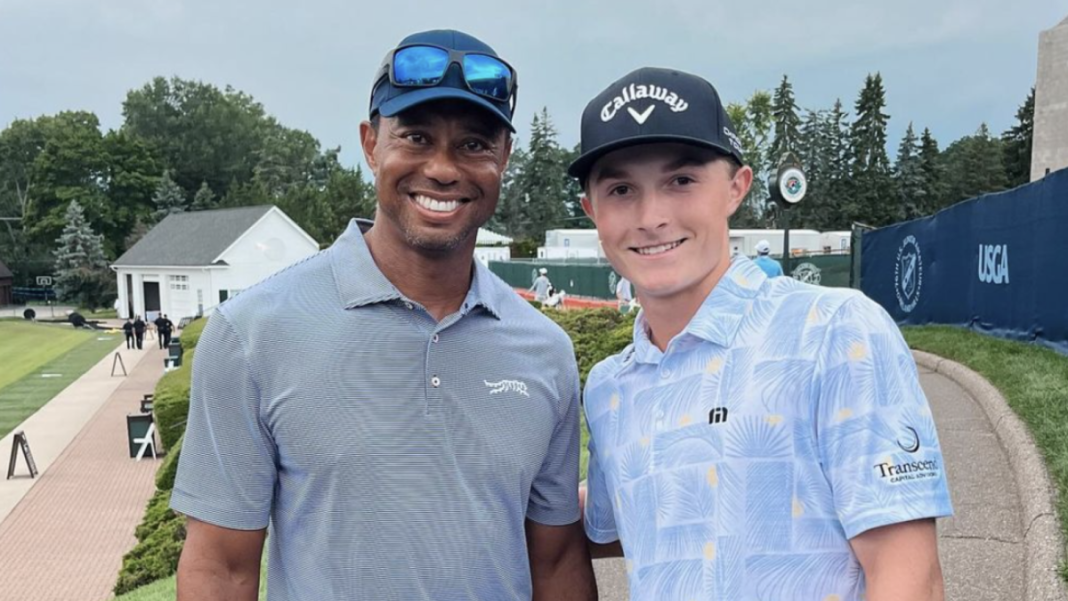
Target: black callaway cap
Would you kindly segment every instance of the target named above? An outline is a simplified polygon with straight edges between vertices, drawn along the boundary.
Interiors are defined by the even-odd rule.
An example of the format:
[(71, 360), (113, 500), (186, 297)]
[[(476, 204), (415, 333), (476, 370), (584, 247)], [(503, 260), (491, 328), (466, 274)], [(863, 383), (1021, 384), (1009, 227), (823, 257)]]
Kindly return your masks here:
[(679, 71), (657, 68), (642, 68), (628, 74), (608, 87), (588, 104), (583, 113), (581, 125), (581, 155), (568, 168), (569, 175), (585, 180), (596, 161), (608, 153), (632, 145), (661, 142), (677, 142), (712, 149), (732, 158), (740, 164), (744, 164), (741, 143), (715, 88), (703, 78)]

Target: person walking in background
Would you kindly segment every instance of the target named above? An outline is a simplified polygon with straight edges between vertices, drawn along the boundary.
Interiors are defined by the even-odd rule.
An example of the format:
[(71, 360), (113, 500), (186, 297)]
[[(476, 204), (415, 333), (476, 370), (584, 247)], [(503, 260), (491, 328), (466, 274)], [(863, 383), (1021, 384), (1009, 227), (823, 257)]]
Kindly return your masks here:
[(126, 318), (125, 322), (122, 327), (125, 335), (126, 343), (126, 348), (131, 349), (135, 347), (134, 336), (134, 325), (130, 318)]
[(618, 304), (619, 311), (624, 314), (629, 313), (632, 307), (633, 295), (630, 282), (625, 277), (620, 277), (616, 285), (615, 292)]
[(161, 313), (153, 322), (156, 329), (156, 336), (159, 348), (162, 349), (164, 348), (164, 340), (163, 336), (164, 324), (164, 317)]
[(166, 314), (163, 314), (161, 318), (162, 322), (159, 329), (160, 336), (162, 341), (161, 344), (161, 348), (164, 349), (168, 348), (170, 343), (174, 327), (173, 322), (168, 318)]
[(134, 331), (136, 343), (136, 348), (140, 350), (143, 349), (143, 341), (146, 328), (146, 324), (139, 315), (137, 315), (132, 325)]
[(547, 276), (547, 269), (543, 267), (539, 269), (539, 275), (533, 283), (529, 291), (534, 292), (534, 300), (540, 302), (545, 302), (549, 297), (552, 284)]
[(784, 273), (780, 263), (769, 256), (770, 252), (770, 243), (766, 240), (760, 240), (756, 246), (757, 256), (753, 262), (770, 278), (775, 277), (783, 276)]

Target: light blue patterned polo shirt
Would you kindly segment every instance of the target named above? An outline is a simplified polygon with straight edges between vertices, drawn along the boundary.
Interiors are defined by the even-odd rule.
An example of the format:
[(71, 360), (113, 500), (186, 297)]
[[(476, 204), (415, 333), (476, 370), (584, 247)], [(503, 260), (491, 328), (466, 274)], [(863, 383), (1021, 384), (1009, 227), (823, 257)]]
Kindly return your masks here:
[(437, 323), (419, 304), (402, 295), (377, 268), (355, 223), (330, 248), (258, 284), (220, 306), (208, 322), (195, 352), (189, 419), (170, 505), (178, 512), (230, 529), (255, 530), (270, 526), (268, 600), (274, 601), (526, 601), (532, 593), (525, 533), (525, 520), (561, 526), (578, 521), (579, 381), (571, 343), (565, 333), (476, 260), (471, 288), (460, 310)]
[(752, 261), (739, 256), (685, 329), (661, 352), (649, 342), (641, 315), (636, 322), (634, 344), (593, 368), (586, 386), (585, 409), (591, 435), (585, 530), (594, 542), (623, 542), (633, 601), (860, 601), (865, 588), (863, 572), (847, 541), (872, 527), (953, 514), (935, 425), (911, 355), (894, 322), (880, 307), (856, 291), (808, 286), (789, 278), (768, 278)]

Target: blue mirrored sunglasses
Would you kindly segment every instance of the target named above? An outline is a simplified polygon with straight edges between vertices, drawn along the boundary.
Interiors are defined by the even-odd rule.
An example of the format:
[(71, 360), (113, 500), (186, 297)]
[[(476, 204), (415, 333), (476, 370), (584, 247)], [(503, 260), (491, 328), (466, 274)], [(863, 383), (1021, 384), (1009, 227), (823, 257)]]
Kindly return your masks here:
[(517, 82), (515, 69), (501, 59), (481, 52), (456, 50), (429, 45), (412, 45), (394, 49), (386, 55), (375, 79), (376, 85), (388, 74), (391, 84), (396, 87), (432, 87), (440, 84), (453, 62), (460, 65), (464, 81), (468, 89), (475, 94), (497, 102), (508, 102), (513, 113), (516, 105)]

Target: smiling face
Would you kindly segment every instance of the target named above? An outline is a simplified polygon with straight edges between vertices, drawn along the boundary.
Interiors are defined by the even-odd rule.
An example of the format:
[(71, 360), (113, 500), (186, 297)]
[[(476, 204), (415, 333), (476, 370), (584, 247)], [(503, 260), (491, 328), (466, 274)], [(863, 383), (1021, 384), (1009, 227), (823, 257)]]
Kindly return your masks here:
[(744, 198), (753, 179), (750, 167), (740, 167), (710, 150), (684, 144), (659, 143), (633, 146), (607, 154), (594, 165), (587, 182), (583, 207), (596, 225), (606, 254), (615, 269), (631, 282), (643, 304), (656, 299), (691, 298), (701, 302), (730, 265), (728, 220)]
[(462, 101), (442, 101), (416, 106), (394, 117), (381, 117), (377, 128), (366, 122), (361, 125), (361, 139), (366, 158), (375, 176), (379, 213), (375, 228), (384, 239), (427, 253), (448, 253), (467, 247), (473, 248), (478, 228), (492, 216), (498, 202), (501, 180), (511, 148), (511, 141), (503, 125), (484, 110)]

